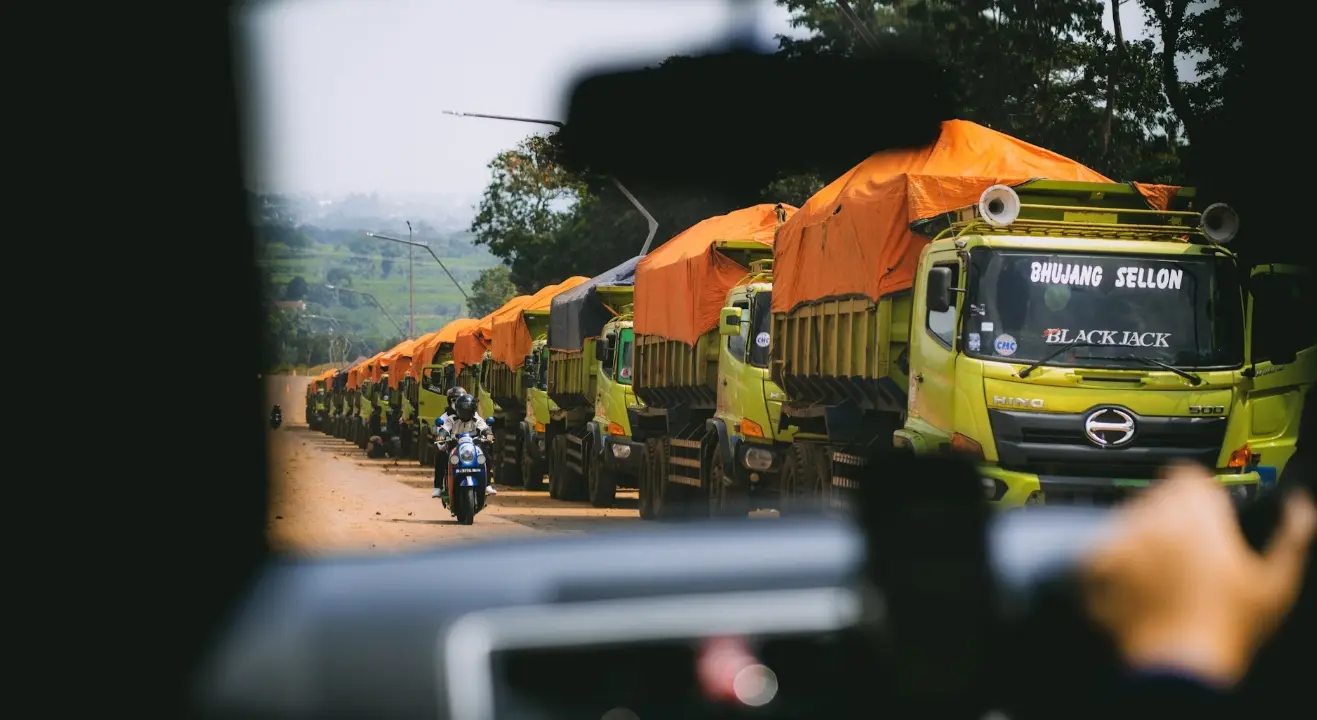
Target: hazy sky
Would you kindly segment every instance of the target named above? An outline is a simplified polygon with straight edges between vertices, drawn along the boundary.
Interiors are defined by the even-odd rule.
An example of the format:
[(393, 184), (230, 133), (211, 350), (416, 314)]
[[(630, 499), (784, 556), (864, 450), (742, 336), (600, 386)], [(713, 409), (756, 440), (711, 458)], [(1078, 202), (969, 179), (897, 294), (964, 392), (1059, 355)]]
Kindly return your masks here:
[[(656, 62), (671, 54), (701, 48), (722, 38), (735, 15), (728, 0), (268, 0), (245, 12), (237, 25), (246, 38), (246, 67), (251, 101), (249, 183), (277, 192), (343, 194), (355, 191), (387, 194), (442, 193), (462, 202), (474, 202), (488, 181), (488, 161), (532, 131), (536, 126), (443, 115), (444, 109), (563, 120), (565, 98), (578, 74), (598, 64)], [(753, 3), (757, 25), (756, 36), (771, 49), (775, 34), (792, 34), (786, 11), (767, 0)], [(1128, 39), (1143, 37), (1143, 15), (1136, 2), (1127, 0), (1121, 8), (1123, 28)]]

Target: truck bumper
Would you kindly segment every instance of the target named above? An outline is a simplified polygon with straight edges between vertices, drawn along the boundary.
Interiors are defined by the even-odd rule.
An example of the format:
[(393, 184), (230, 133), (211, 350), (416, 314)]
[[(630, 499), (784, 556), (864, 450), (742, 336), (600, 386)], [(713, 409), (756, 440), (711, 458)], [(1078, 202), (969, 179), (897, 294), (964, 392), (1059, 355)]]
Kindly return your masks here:
[[(1153, 481), (1142, 479), (1097, 478), (1068, 476), (1038, 475), (1006, 470), (996, 466), (984, 465), (979, 468), (986, 492), (990, 498), (997, 496), (992, 505), (1000, 509), (1016, 508), (1031, 505), (1045, 505), (1050, 497), (1053, 502), (1070, 505), (1111, 505), (1149, 486)], [(1243, 500), (1255, 497), (1262, 489), (1262, 478), (1257, 471), (1243, 473), (1217, 474), (1214, 479), (1228, 489), (1236, 500)]]
[(625, 437), (606, 434), (603, 438), (603, 452), (604, 466), (610, 471), (634, 477), (639, 477), (644, 463), (644, 444), (633, 441)]

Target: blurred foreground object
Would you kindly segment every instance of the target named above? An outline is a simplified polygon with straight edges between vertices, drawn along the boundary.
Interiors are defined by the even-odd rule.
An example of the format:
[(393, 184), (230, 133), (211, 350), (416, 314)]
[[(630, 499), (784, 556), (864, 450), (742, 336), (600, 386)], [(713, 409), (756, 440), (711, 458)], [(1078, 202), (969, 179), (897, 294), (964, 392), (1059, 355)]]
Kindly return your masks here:
[(1317, 509), (1306, 491), (1296, 488), (1286, 499), (1283, 518), (1267, 550), (1260, 555), (1249, 547), (1238, 525), (1231, 499), (1204, 469), (1188, 464), (1174, 467), (1168, 477), (1122, 510), (1114, 537), (1091, 556), (1085, 570), (1089, 611), (1112, 635), (1126, 662), (1134, 669), (1164, 669), (1186, 672), (1221, 686), (1232, 686), (1243, 677), (1258, 650), (1293, 606), (1301, 585), (1305, 561), (1317, 522)]

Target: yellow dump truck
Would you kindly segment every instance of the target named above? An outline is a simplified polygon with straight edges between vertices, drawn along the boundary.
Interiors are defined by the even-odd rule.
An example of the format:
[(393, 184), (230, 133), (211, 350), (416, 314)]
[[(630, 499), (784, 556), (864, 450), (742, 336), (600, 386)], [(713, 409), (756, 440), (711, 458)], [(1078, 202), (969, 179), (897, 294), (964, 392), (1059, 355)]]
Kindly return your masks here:
[[(607, 350), (618, 347), (619, 333), (624, 327), (630, 332), (630, 318), (634, 297), (634, 271), (639, 258), (633, 258), (553, 298), (549, 315), (546, 384), (549, 398), (556, 406), (548, 427), (559, 445), (550, 480), (550, 497), (573, 500), (588, 499), (595, 508), (613, 506), (617, 487), (635, 487), (643, 460), (643, 447), (630, 441), (629, 423), (626, 413), (628, 405), (637, 403), (630, 389), (630, 353), (626, 350), (619, 355), (627, 360), (620, 376), (617, 370), (617, 353)], [(625, 348), (634, 345), (629, 335)]]
[[(478, 325), (480, 320), (463, 318), (449, 322), (441, 329), (418, 338), (414, 347), (411, 368), (415, 381), (412, 386), (418, 421), (412, 425), (418, 449), (416, 456), (420, 464), (432, 467), (435, 457), (433, 442), (433, 426), (447, 408), (447, 393), (456, 383), (456, 374), (453, 356), (453, 349), (458, 333)], [(468, 388), (474, 394), (475, 388)]]
[(778, 423), (781, 391), (769, 377), (771, 334), (768, 309), (773, 290), (771, 259), (774, 232), (796, 209), (781, 205), (758, 205), (706, 220), (681, 233), (642, 259), (636, 268), (634, 391), (644, 406), (629, 409), (633, 438), (644, 442), (646, 467), (640, 489), (640, 517), (659, 519), (692, 510), (698, 514), (744, 513), (750, 505), (771, 507), (775, 502), (783, 448), (790, 437), (790, 428)]
[[(1235, 256), (1221, 245), (1232, 237), (1233, 212), (1221, 206), (1196, 212), (1193, 189), (1113, 183), (1065, 159), (974, 125), (979, 150), (998, 142), (1037, 160), (1023, 169), (987, 169), (962, 177), (913, 173), (907, 164), (876, 156), (843, 178), (854, 190), (835, 190), (782, 229), (777, 238), (778, 265), (791, 268), (788, 293), (775, 294), (773, 372), (788, 394), (783, 420), (798, 424), (783, 483), (792, 493), (843, 502), (866, 474), (861, 469), (884, 445), (923, 452), (963, 452), (979, 461), (986, 497), (1002, 508), (1048, 502), (1111, 503), (1148, 484), (1172, 459), (1189, 458), (1215, 469), (1216, 478), (1240, 499), (1258, 492), (1256, 457), (1249, 448), (1243, 295)], [(1042, 175), (1096, 177), (1092, 180), (1027, 180)], [(946, 211), (969, 196), (979, 201)], [(1017, 171), (1027, 179), (1001, 182)]]
[(1249, 445), (1265, 488), (1274, 484), (1295, 450), (1301, 413), (1317, 376), (1317, 323), (1307, 319), (1306, 309), (1317, 307), (1317, 282), (1310, 267), (1291, 265), (1267, 264), (1252, 269), (1248, 285), (1249, 342), (1247, 353), (1248, 364), (1244, 370), (1248, 395)]
[(538, 349), (542, 354), (547, 332), (549, 307), (554, 296), (588, 280), (581, 275), (544, 288), (518, 303), (516, 299), (494, 314), (487, 357), (483, 361), (480, 384), (487, 388), (494, 405), (496, 452), (501, 453), (503, 482), (513, 483), (519, 478), (524, 489), (540, 489), (550, 468), (547, 450), (552, 440), (546, 432), (550, 408), (547, 393), (534, 354)]

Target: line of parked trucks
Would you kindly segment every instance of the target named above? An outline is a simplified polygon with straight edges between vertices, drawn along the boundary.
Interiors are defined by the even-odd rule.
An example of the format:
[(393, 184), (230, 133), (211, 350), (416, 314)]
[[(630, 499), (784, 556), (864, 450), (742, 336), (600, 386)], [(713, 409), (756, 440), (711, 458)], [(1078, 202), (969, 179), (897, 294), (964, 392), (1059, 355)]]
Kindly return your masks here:
[(950, 120), (932, 148), (876, 153), (810, 198), (802, 208), (763, 204), (705, 220), (651, 251), (593, 278), (576, 277), (510, 301), (484, 319), (466, 319), (314, 380), (306, 398), (311, 426), (366, 446), (377, 436), (394, 455), (432, 464), (431, 430), (454, 384), (477, 396), (482, 415), (495, 416), (496, 481), (608, 507), (620, 488), (638, 488), (641, 518), (744, 512), (746, 508), (841, 503), (879, 468), (865, 468), (879, 449), (965, 453), (979, 462), (986, 497), (1002, 508), (1058, 502), (1109, 503), (1152, 481), (1168, 461), (1185, 457), (1206, 465), (1239, 498), (1273, 485), (1293, 451), (1301, 408), (1317, 374), (1317, 323), (1302, 320), (1315, 301), (1310, 269), (1283, 264), (1241, 268), (1227, 246), (1239, 231), (1239, 218), (1224, 205), (1198, 209), (1193, 188), (1114, 182), (1077, 163), (972, 123)]

